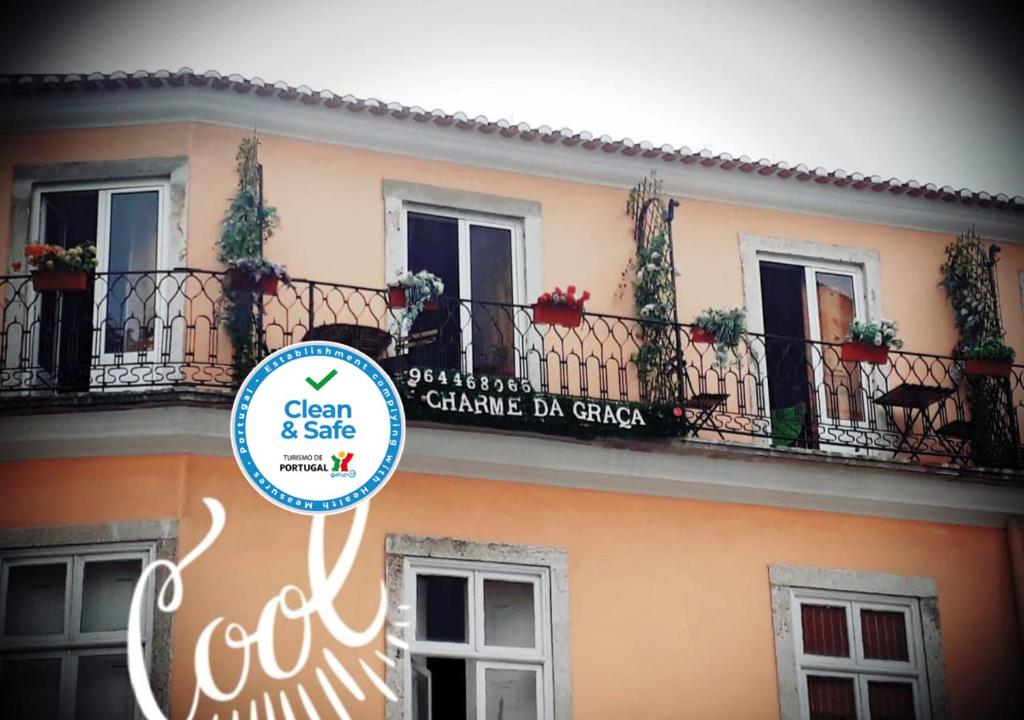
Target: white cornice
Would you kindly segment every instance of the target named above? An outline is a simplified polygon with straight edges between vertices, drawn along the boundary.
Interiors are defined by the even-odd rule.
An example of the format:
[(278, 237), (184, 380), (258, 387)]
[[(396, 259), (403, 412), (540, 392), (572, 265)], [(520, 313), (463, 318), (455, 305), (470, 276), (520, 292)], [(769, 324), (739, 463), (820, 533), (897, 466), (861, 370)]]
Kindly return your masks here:
[[(1003, 526), (1009, 516), (1024, 514), (1024, 488), (961, 480), (951, 473), (819, 455), (789, 455), (750, 447), (700, 443), (617, 446), (572, 440), (415, 425), (410, 429), (399, 471), (614, 492), (986, 526)], [(0, 458), (15, 460), (183, 453), (230, 457), (227, 409), (177, 406), (0, 417)]]
[(654, 169), (663, 181), (665, 191), (677, 197), (714, 201), (956, 235), (973, 226), (981, 236), (999, 240), (1024, 241), (1024, 216), (1016, 211), (965, 205), (957, 201), (927, 200), (873, 190), (854, 191), (814, 182), (795, 182), (749, 173), (633, 157), (479, 133), (345, 109), (336, 109), (294, 101), (187, 86), (179, 88), (140, 89), (114, 93), (77, 93), (21, 98), (5, 101), (0, 118), (0, 132), (6, 132), (178, 122), (213, 123), (286, 136), (488, 168), (625, 189)]

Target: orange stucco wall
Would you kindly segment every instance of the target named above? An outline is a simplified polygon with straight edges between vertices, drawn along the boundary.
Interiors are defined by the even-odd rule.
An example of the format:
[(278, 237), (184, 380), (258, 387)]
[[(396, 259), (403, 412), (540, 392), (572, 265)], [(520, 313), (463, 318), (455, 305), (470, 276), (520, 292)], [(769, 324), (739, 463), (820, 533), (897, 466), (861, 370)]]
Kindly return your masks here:
[[(592, 290), (591, 311), (633, 315), (630, 296), (617, 287), (633, 249), (624, 190), (535, 177), (269, 135), (261, 137), (267, 200), (281, 213), (281, 226), (267, 248), (267, 256), (286, 265), (293, 276), (380, 288), (385, 282), (384, 218), (381, 180), (393, 179), (538, 201), (543, 211), (543, 286), (574, 284)], [(957, 338), (943, 290), (938, 286), (944, 249), (951, 236), (810, 216), (683, 199), (675, 225), (681, 320), (688, 321), (705, 306), (744, 305), (737, 237), (743, 233), (878, 250), (881, 257), (883, 315), (898, 322), (908, 350), (947, 354)], [(0, 238), (9, 237), (11, 167), (23, 164), (179, 155), (189, 156), (188, 262), (193, 267), (213, 269), (218, 228), (236, 183), (234, 153), (244, 130), (199, 124), (178, 124), (11, 135), (0, 138)], [(1009, 343), (1024, 348), (1024, 315), (1018, 277), (1024, 266), (1024, 246), (1005, 242), (998, 274)], [(8, 248), (0, 242), (0, 260), (9, 268)]]
[[(627, 495), (434, 476), (399, 474), (372, 503), (369, 524), (355, 572), (336, 605), (355, 627), (370, 620), (378, 581), (383, 578), (385, 533), (395, 532), (564, 547), (569, 554), (572, 685), (576, 717), (593, 720), (629, 717), (643, 707), (643, 718), (773, 718), (778, 713), (768, 565), (791, 564), (929, 576), (937, 579), (949, 697), (954, 718), (1010, 718), (1024, 712), (1024, 668), (1016, 628), (1005, 536), (1002, 530)], [(20, 462), (2, 467), (6, 497), (17, 500), (0, 505), (0, 526), (66, 524), (149, 517), (180, 517), (180, 553), (188, 550), (205, 534), (209, 521), (201, 498), (216, 496), (227, 509), (227, 527), (215, 546), (185, 573), (185, 603), (175, 618), (173, 686), (174, 717), (184, 717), (193, 693), (190, 651), (204, 625), (219, 615), (254, 629), (261, 606), (287, 582), (307, 587), (304, 562), (310, 520), (275, 509), (249, 488), (228, 458), (146, 457)], [(328, 558), (336, 557), (350, 522), (346, 515), (328, 519)], [(215, 653), (215, 672), (227, 688), (238, 673), (237, 654)], [(282, 664), (294, 657), (299, 635), (284, 622), (278, 631)], [(381, 702), (372, 699), (354, 709), (358, 718), (382, 718)], [(261, 679), (258, 669), (250, 677), (253, 691), (283, 687)], [(314, 644), (326, 637), (317, 629)]]

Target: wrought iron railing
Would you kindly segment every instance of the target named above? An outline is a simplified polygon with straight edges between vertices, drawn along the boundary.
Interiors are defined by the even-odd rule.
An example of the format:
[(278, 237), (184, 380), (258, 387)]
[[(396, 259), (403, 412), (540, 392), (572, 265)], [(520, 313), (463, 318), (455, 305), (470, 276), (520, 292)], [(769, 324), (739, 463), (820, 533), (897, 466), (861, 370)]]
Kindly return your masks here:
[[(389, 307), (386, 290), (297, 279), (274, 295), (243, 294), (243, 302), (252, 302), (256, 342), (263, 354), (309, 338), (349, 343), (376, 358), (405, 388), (408, 415), (424, 419), (518, 428), (545, 432), (641, 434), (731, 440), (769, 447), (832, 451), (861, 456), (964, 466), (1019, 468), (1024, 420), (1024, 366), (1014, 366), (1008, 379), (966, 376), (959, 361), (951, 357), (893, 350), (883, 365), (843, 363), (837, 344), (751, 334), (723, 364), (716, 362), (713, 346), (694, 342), (689, 326), (647, 323), (628, 317), (586, 313), (576, 328), (536, 323), (530, 306), (444, 298), (408, 326), (405, 309)], [(30, 276), (0, 277), (0, 399), (10, 408), (53, 396), (180, 388), (230, 396), (236, 382), (231, 347), (224, 325), (225, 274), (182, 269), (163, 272), (95, 274), (85, 292), (34, 292)], [(513, 407), (532, 402), (539, 413), (507, 412), (506, 398), (517, 397)], [(548, 413), (551, 399), (569, 404), (560, 418)], [(426, 402), (430, 383), (439, 393)], [(647, 352), (655, 336), (659, 351)]]

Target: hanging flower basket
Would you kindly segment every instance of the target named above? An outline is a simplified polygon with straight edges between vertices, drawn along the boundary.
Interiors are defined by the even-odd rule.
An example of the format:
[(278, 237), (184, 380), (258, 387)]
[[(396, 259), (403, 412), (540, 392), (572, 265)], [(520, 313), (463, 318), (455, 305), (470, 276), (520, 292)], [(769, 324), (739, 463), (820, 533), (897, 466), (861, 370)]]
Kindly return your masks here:
[(244, 271), (237, 269), (230, 269), (227, 275), (226, 289), (235, 292), (258, 292), (264, 295), (277, 295), (280, 278), (274, 275), (266, 275), (258, 278)]
[(36, 292), (76, 292), (85, 291), (88, 286), (89, 273), (85, 270), (56, 269), (58, 270), (38, 270), (31, 274), (33, 287)]
[(872, 364), (883, 364), (888, 361), (889, 347), (882, 345), (875, 345), (870, 343), (851, 341), (846, 341), (840, 346), (841, 356), (841, 360), (845, 362), (858, 363), (862, 362)]
[(972, 376), (980, 376), (998, 378), (1008, 378), (1012, 371), (1013, 360), (1004, 360), (973, 358), (968, 358), (964, 360), (965, 368), (965, 374)]
[(582, 308), (561, 304), (545, 303), (539, 302), (534, 305), (533, 312), (535, 324), (542, 324), (557, 325), (569, 328), (575, 328), (581, 326), (583, 313)]
[[(394, 309), (398, 309), (405, 308), (407, 304), (406, 289), (400, 286), (388, 286), (388, 292), (387, 307)], [(423, 307), (423, 311), (433, 311), (438, 309), (439, 303), (438, 299), (435, 299), (424, 302)]]
[(690, 338), (691, 342), (695, 343), (714, 344), (716, 341), (715, 335), (712, 333), (699, 326), (692, 326), (690, 329)]

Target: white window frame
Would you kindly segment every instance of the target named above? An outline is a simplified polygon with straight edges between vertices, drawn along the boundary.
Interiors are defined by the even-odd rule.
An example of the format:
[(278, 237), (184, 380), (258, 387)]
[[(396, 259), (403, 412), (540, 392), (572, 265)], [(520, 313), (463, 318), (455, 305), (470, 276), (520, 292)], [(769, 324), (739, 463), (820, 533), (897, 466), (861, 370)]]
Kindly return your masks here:
[[(807, 720), (809, 713), (807, 690), (807, 675), (850, 677), (854, 679), (858, 718), (868, 719), (868, 681), (899, 681), (911, 684), (914, 690), (915, 716), (920, 720), (949, 720), (949, 713), (935, 583), (932, 579), (793, 566), (771, 566), (769, 570), (781, 714), (782, 720)], [(804, 653), (801, 603), (845, 607), (851, 655), (848, 659)], [(864, 659), (860, 614), (861, 609), (904, 612), (908, 637), (908, 662)]]
[[(78, 660), (80, 656), (124, 653), (128, 630), (86, 633), (80, 631), (84, 572), (86, 562), (139, 559), (143, 569), (156, 559), (156, 541), (141, 542), (43, 547), (24, 549), (0, 550), (0, 661), (10, 654), (19, 659), (56, 657), (62, 660), (60, 720), (73, 720), (77, 689)], [(65, 564), (67, 571), (65, 583), (64, 631), (61, 635), (25, 636), (4, 637), (10, 567), (33, 564)], [(144, 655), (148, 670), (152, 656), (153, 610), (155, 599), (155, 583), (149, 582), (146, 589), (141, 626)], [(135, 717), (142, 718), (137, 707)]]
[[(410, 664), (413, 654), (462, 659), (476, 663), (476, 707), (478, 712), (487, 706), (481, 670), (487, 667), (506, 667), (518, 669), (535, 669), (540, 674), (537, 686), (539, 719), (548, 720), (554, 717), (551, 639), (551, 614), (548, 602), (550, 579), (549, 569), (541, 567), (526, 567), (494, 563), (424, 558), (406, 558), (404, 575), (408, 580), (407, 589), (410, 614), (409, 650), (405, 661)], [(467, 585), (467, 642), (459, 643), (422, 640), (418, 638), (417, 616), (418, 612), (417, 578), (421, 575), (465, 578)], [(491, 579), (532, 584), (534, 600), (534, 647), (528, 648), (487, 645), (485, 633), (485, 611), (483, 582)], [(411, 718), (412, 679), (411, 666), (406, 675), (405, 697), (410, 699), (408, 709)]]
[[(805, 290), (808, 316), (813, 315), (812, 328), (817, 329), (817, 296), (811, 281), (815, 270), (853, 276), (857, 303), (856, 318), (874, 322), (881, 319), (881, 289), (880, 256), (877, 250), (856, 247), (838, 246), (801, 240), (755, 235), (740, 234), (738, 239), (743, 279), (746, 312), (749, 331), (756, 334), (764, 334), (764, 319), (760, 273), (760, 262), (771, 262), (803, 267), (805, 271)], [(751, 406), (770, 408), (767, 369), (763, 361), (752, 356), (751, 372), (757, 375), (759, 383), (751, 383)], [(862, 386), (870, 397), (871, 388), (887, 386), (888, 379), (881, 367), (868, 368), (861, 364)], [(881, 409), (868, 402), (862, 422), (823, 418), (828, 423), (857, 427), (873, 415), (878, 427), (886, 427), (885, 415)], [(828, 411), (823, 394), (823, 368), (815, 368), (816, 400), (824, 413)], [(819, 448), (826, 451), (850, 454), (865, 454), (863, 449), (820, 442)], [(880, 449), (866, 454), (880, 457), (888, 455)], [(762, 397), (756, 398), (757, 387), (762, 387)], [(761, 443), (769, 446), (772, 440), (766, 437)]]
[[(569, 720), (573, 717), (570, 667), (568, 575), (567, 552), (558, 548), (469, 541), (406, 535), (387, 535), (386, 574), (391, 632), (409, 646), (405, 649), (394, 643), (388, 643), (388, 686), (400, 700), (387, 705), (387, 720), (407, 720), (412, 717), (412, 691), (413, 655), (465, 658), (479, 663), (498, 663), (517, 668), (534, 666), (541, 675), (537, 687), (543, 703), (539, 717), (545, 720)], [(487, 579), (534, 582), (535, 641), (539, 644), (533, 648), (494, 647), (484, 644), (484, 620), (482, 614), (469, 610), (467, 635), (473, 638), (472, 643), (440, 643), (416, 640), (416, 615), (415, 594), (417, 574), (458, 574), (470, 574), (466, 600), (473, 598), (483, 609), (482, 582)], [(479, 709), (486, 700), (477, 689), (480, 679), (467, 677), (467, 710)]]
[[(458, 219), (459, 225), (459, 256), (460, 286), (458, 294), (462, 300), (471, 301), (469, 262), (469, 224), (512, 230), (513, 304), (528, 305), (542, 293), (541, 205), (537, 202), (385, 179), (382, 185), (385, 214), (386, 245), (385, 260), (385, 283), (408, 271), (408, 213), (412, 212)], [(533, 329), (527, 313), (517, 312), (513, 319), (517, 376), (537, 381), (543, 355), (541, 335)], [(464, 347), (472, 347), (469, 307), (461, 307), (460, 318)], [(468, 373), (472, 373), (472, 358), (470, 354), (466, 359)], [(392, 335), (398, 337), (396, 320), (392, 319)], [(526, 358), (526, 367), (520, 367), (520, 358)]]
[[(180, 253), (169, 240), (169, 199), (172, 182), (167, 178), (140, 178), (124, 180), (66, 182), (34, 185), (31, 192), (28, 244), (42, 243), (44, 221), (42, 196), (56, 193), (94, 191), (98, 192), (96, 237), (97, 259), (97, 273), (106, 273), (109, 267), (109, 238), (111, 200), (114, 195), (151, 191), (158, 192), (157, 256), (152, 271), (162, 273), (172, 270)], [(163, 331), (170, 319), (183, 314), (184, 298), (176, 296), (164, 311), (160, 304), (160, 293), (156, 292), (155, 299), (157, 329), (152, 350), (120, 353), (106, 353), (105, 340), (101, 333), (98, 341), (101, 366), (107, 367), (121, 363), (130, 365), (140, 362), (140, 355), (145, 355), (154, 365), (168, 349), (173, 363), (182, 361), (184, 350), (184, 333), (171, 333), (171, 345), (169, 349), (163, 347)], [(102, 275), (98, 275), (94, 290), (93, 329), (105, 327), (108, 291)], [(29, 323), (38, 323), (41, 305), (33, 288), (29, 284), (24, 290), (26, 302), (33, 310)], [(39, 366), (39, 344), (34, 341), (31, 348), (32, 366)], [(91, 384), (102, 385), (102, 369), (93, 369)], [(170, 317), (163, 317), (165, 311)]]

